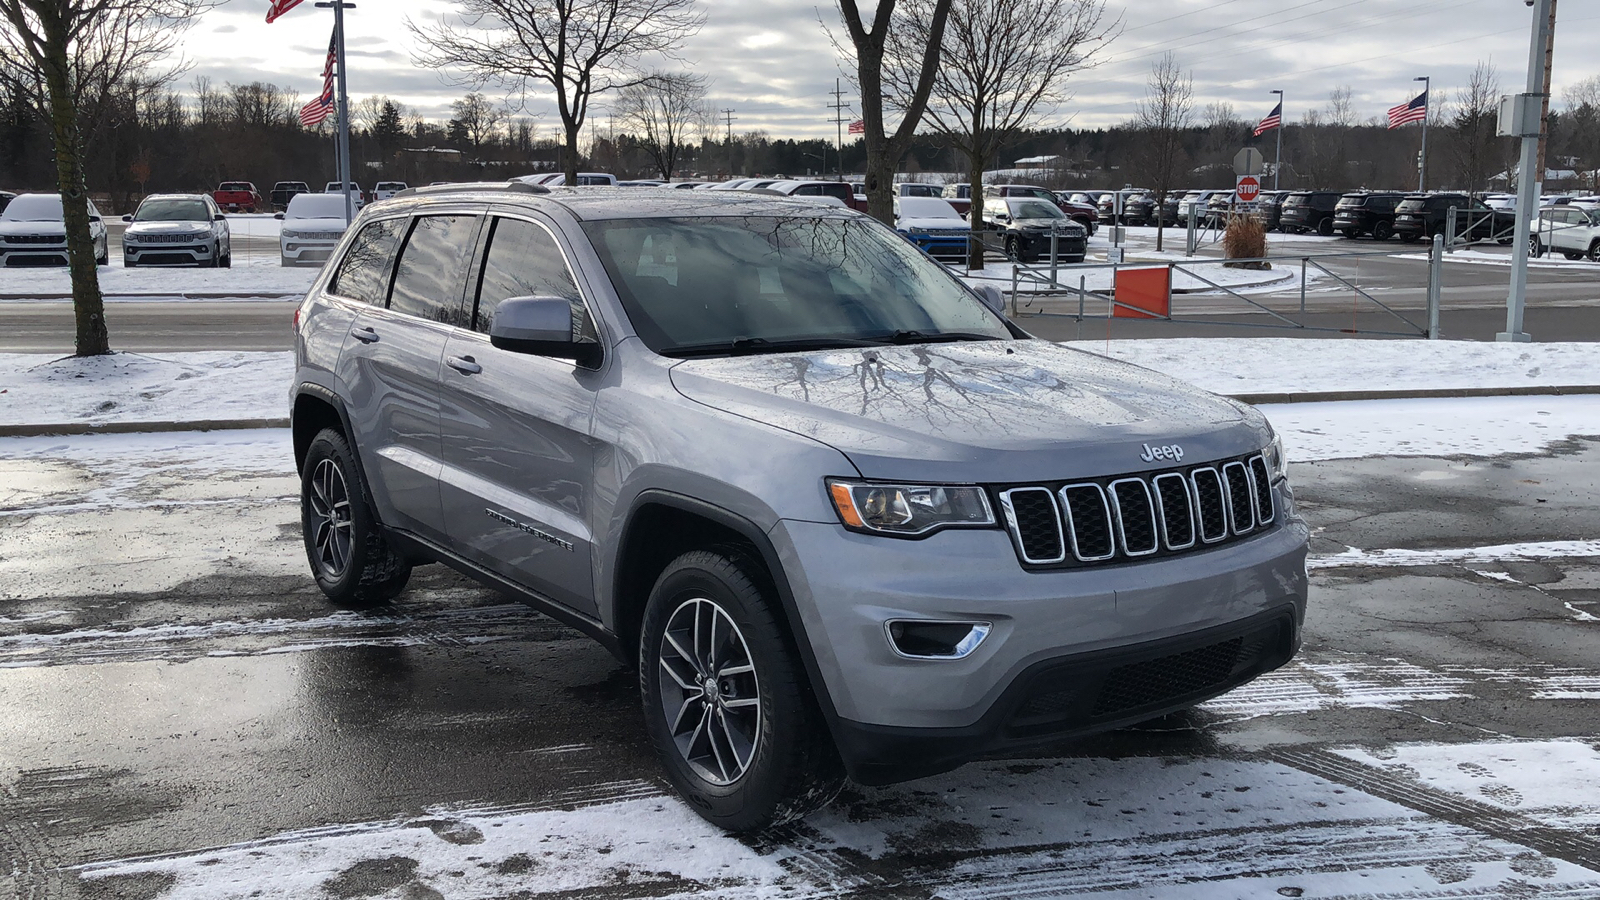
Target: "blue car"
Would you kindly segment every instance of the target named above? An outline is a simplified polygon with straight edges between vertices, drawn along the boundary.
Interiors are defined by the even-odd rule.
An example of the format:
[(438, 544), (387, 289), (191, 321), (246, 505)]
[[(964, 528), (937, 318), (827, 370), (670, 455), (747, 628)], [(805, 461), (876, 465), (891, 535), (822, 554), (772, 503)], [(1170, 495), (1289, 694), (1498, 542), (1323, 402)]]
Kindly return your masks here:
[(947, 200), (934, 197), (895, 197), (896, 228), (932, 258), (946, 262), (965, 262), (967, 258), (969, 225)]

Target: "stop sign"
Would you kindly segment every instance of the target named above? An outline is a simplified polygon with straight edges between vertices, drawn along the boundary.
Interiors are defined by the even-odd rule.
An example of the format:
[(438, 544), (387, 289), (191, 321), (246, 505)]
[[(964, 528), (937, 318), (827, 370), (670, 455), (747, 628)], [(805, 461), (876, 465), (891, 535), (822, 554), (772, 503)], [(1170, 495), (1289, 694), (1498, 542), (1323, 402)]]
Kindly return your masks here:
[(1236, 195), (1239, 202), (1249, 203), (1254, 202), (1258, 199), (1260, 191), (1260, 182), (1258, 177), (1252, 175), (1238, 176), (1236, 188)]

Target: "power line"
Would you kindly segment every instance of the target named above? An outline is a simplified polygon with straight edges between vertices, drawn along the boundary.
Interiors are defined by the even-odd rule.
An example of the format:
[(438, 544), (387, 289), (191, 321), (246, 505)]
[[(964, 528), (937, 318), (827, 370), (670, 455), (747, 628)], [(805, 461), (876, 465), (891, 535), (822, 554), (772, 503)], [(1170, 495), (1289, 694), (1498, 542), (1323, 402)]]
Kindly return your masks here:
[(842, 181), (842, 139), (844, 118), (843, 112), (850, 107), (842, 102), (843, 93), (840, 79), (836, 77), (836, 87), (834, 92), (830, 92), (834, 98), (834, 103), (827, 106), (835, 112), (833, 121), (836, 126), (836, 132), (838, 163), (838, 175)]
[(731, 108), (726, 108), (719, 111), (725, 119), (725, 123), (727, 130), (727, 143), (731, 144), (731, 123), (736, 120), (733, 114), (736, 110)]

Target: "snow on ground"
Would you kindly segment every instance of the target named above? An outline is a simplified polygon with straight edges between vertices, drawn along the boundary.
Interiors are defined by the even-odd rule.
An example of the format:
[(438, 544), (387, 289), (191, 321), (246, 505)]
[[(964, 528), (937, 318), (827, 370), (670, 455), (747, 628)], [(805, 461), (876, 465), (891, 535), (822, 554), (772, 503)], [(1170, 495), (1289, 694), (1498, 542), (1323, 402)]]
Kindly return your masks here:
[[(1512, 255), (1508, 252), (1497, 253), (1481, 250), (1466, 249), (1454, 251), (1445, 255), (1445, 262), (1478, 265), (1490, 265), (1508, 267), (1512, 264)], [(1600, 263), (1583, 260), (1567, 260), (1557, 251), (1553, 251), (1550, 255), (1537, 259), (1529, 257), (1528, 264), (1530, 268), (1566, 270), (1594, 273), (1600, 273)], [(1429, 257), (1426, 252), (1398, 254), (1395, 258), (1426, 261)]]
[[(1365, 550), (1351, 547), (1339, 554), (1315, 557), (1307, 563), (1310, 569), (1352, 567), (1402, 567), (1448, 565), (1477, 565), (1500, 564), (1510, 561), (1526, 561), (1575, 557), (1600, 557), (1600, 540), (1574, 540), (1521, 543), (1469, 548), (1434, 549), (1422, 550), (1400, 549)], [(1501, 573), (1480, 573), (1491, 577), (1501, 575), (1500, 580), (1516, 580)]]
[(1503, 343), (1452, 341), (1397, 341), (1350, 339), (1236, 338), (1176, 338), (1168, 339), (1066, 342), (1067, 346), (1151, 368), (1184, 379), (1211, 391), (1227, 394), (1289, 393), (1315, 391), (1480, 388), (1600, 384), (1600, 343)]
[(1296, 462), (1375, 456), (1494, 456), (1516, 453), (1540, 453), (1572, 436), (1600, 437), (1600, 395), (1563, 397), (1549, 396), (1490, 398), (1393, 400), (1282, 404), (1266, 404), (1259, 407), (1282, 437), (1289, 459)]
[[(897, 877), (945, 898), (1095, 896), (1211, 900), (1242, 897), (1486, 896), (1496, 887), (1518, 881), (1524, 892), (1576, 897), (1600, 888), (1595, 873), (1274, 762), (1224, 759), (1124, 758), (973, 763), (956, 773), (881, 789), (859, 789), (861, 795), (806, 819), (803, 841), (751, 842), (722, 835), (670, 796), (638, 796), (576, 809), (433, 808), (418, 818), (323, 827), (193, 853), (89, 864), (75, 869), (86, 881), (153, 874), (173, 878), (167, 898), (309, 897), (384, 872), (395, 896), (500, 897), (522, 890), (535, 877), (541, 891), (579, 892), (633, 886), (647, 895), (746, 898), (831, 896), (876, 885), (874, 866), (893, 865)], [(953, 866), (925, 866), (918, 854), (970, 848)], [(1569, 752), (1562, 761), (1590, 763)]]
[[(305, 294), (321, 269), (314, 267), (282, 267), (276, 248), (269, 254), (235, 255), (232, 268), (123, 268), (114, 253), (113, 265), (99, 268), (100, 287), (109, 301), (133, 299), (168, 301), (190, 299), (245, 299)], [(26, 299), (28, 294), (53, 295), (70, 294), (70, 276), (65, 268), (0, 268), (0, 292), (7, 300)], [(221, 293), (226, 297), (192, 297), (188, 294)]]
[(94, 358), (56, 357), (46, 354), (0, 354), (0, 425), (81, 423), (176, 422), (212, 420), (251, 420), (287, 417), (289, 385), (293, 375), (292, 352), (207, 351), (165, 354), (119, 353)]

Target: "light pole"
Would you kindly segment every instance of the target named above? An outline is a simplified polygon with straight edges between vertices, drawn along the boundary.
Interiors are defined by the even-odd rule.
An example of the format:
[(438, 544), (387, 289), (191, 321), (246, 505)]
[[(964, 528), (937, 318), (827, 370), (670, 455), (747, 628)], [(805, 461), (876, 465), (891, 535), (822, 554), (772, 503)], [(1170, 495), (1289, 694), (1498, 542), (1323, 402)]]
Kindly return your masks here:
[(806, 151), (802, 151), (802, 155), (806, 157), (819, 160), (819, 174), (824, 175), (826, 174), (825, 170), (826, 166), (825, 154), (820, 156)]
[(1496, 334), (1496, 340), (1503, 342), (1531, 342), (1531, 337), (1524, 329), (1530, 226), (1538, 214), (1539, 178), (1534, 175), (1541, 136), (1545, 130), (1543, 111), (1544, 64), (1553, 23), (1550, 15), (1554, 0), (1527, 0), (1535, 7), (1525, 92), (1513, 99), (1511, 132), (1522, 139), (1518, 176), (1518, 197), (1515, 207), (1515, 227), (1512, 250), (1513, 260), (1507, 304), (1506, 330)]
[(350, 196), (350, 183), (352, 176), (349, 152), (349, 121), (343, 10), (355, 8), (355, 4), (339, 0), (315, 3), (318, 8), (330, 8), (334, 9), (337, 77), (337, 103), (338, 131), (336, 141), (336, 172), (340, 180), (341, 192), (345, 197), (345, 219), (347, 227), (354, 217), (354, 201)]
[(1284, 92), (1280, 90), (1274, 90), (1269, 92), (1278, 96), (1279, 121), (1276, 139), (1276, 155), (1274, 173), (1274, 192), (1279, 189), (1281, 174), (1282, 139), (1284, 126), (1284, 112), (1283, 108)]
[(1420, 76), (1412, 80), (1424, 82), (1424, 114), (1422, 122), (1422, 140), (1419, 161), (1419, 192), (1425, 191), (1425, 180), (1427, 156), (1427, 145), (1428, 117), (1431, 110), (1431, 97), (1428, 92), (1431, 86), (1430, 76)]

